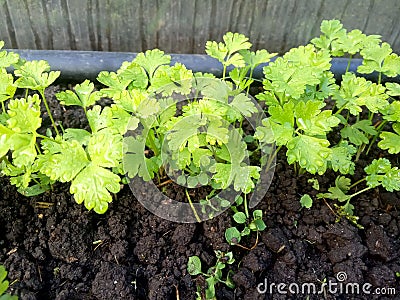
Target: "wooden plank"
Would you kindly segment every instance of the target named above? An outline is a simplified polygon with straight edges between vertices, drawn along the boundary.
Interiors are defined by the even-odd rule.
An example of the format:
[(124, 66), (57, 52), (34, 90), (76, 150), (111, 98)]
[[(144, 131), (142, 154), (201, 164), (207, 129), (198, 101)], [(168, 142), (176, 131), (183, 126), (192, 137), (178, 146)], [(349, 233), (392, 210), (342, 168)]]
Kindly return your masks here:
[(373, 1), (369, 11), (368, 17), (366, 19), (366, 24), (364, 29), (366, 33), (371, 34), (379, 34), (383, 36), (383, 40), (389, 42), (394, 50), (400, 55), (400, 1), (392, 1), (376, 0), (378, 1)]
[(46, 18), (47, 14), (43, 5), (43, 1), (36, 1), (24, 0), (27, 10), (27, 16), (29, 19), (29, 23), (24, 26), (28, 27), (30, 25), (32, 33), (34, 37), (35, 49), (51, 49), (52, 45), (49, 33), (51, 31), (49, 25), (48, 18)]
[[(66, 0), (65, 3), (64, 9), (66, 12), (66, 17), (65, 21), (70, 31), (69, 33), (71, 40), (71, 48), (75, 50), (81, 50), (90, 49), (92, 45), (91, 45), (90, 41), (88, 21), (90, 12), (88, 8), (89, 1), (75, 0)], [(78, 23), (77, 20), (81, 20)]]
[[(168, 52), (167, 49), (174, 49), (174, 52), (179, 53), (186, 53), (192, 49), (193, 39), (192, 27), (194, 14), (194, 1), (163, 1), (159, 2), (157, 14), (158, 18), (157, 26), (158, 28), (158, 34), (156, 44), (152, 45), (152, 49), (158, 45), (163, 45), (164, 50)], [(154, 32), (154, 26), (152, 30)]]
[[(53, 49), (57, 49), (61, 50), (66, 49), (70, 49), (72, 50), (76, 48), (74, 41), (75, 40), (71, 40), (71, 30), (70, 25), (68, 19), (68, 12), (63, 4), (64, 0), (52, 0), (50, 1), (42, 0), (44, 8), (49, 25), (49, 41), (53, 47)], [(74, 20), (78, 22), (82, 20), (80, 20)]]
[(162, 16), (163, 12), (165, 16), (166, 5), (167, 6), (169, 1), (162, 1), (156, 0), (150, 1), (144, 0), (140, 0), (140, 8), (142, 15), (140, 27), (142, 40), (143, 40), (143, 50), (157, 48), (161, 48), (162, 50), (166, 50), (165, 47), (161, 47), (159, 44), (159, 34), (162, 27), (165, 26), (165, 17)]
[(4, 40), (8, 47), (42, 49), (66, 49), (138, 52), (158, 47), (168, 53), (204, 53), (204, 47), (207, 40), (221, 40), (224, 33), (231, 31), (246, 34), (256, 49), (265, 48), (272, 52), (283, 53), (292, 47), (308, 43), (312, 37), (319, 35), (319, 27), (322, 20), (336, 18), (343, 22), (344, 26), (350, 30), (358, 28), (369, 34), (379, 34), (392, 45), (395, 51), (400, 53), (400, 0), (337, 0), (333, 1), (319, 0), (203, 0), (117, 0), (0, 0), (0, 39)]
[(141, 41), (139, 31), (139, 25), (140, 27), (139, 18), (140, 10), (138, 10), (139, 4), (138, 2), (133, 2), (129, 0), (121, 0), (117, 1), (111, 1), (110, 9), (112, 29), (111, 30), (112, 34), (111, 37), (116, 39), (116, 42), (112, 41), (111, 46), (111, 51), (135, 51), (131, 49), (142, 49)]
[(15, 34), (15, 30), (12, 22), (10, 16), (7, 3), (6, 0), (0, 0), (0, 39), (4, 41), (5, 43), (5, 48), (17, 48)]
[(7, 0), (5, 9), (7, 9), (9, 13), (10, 20), (12, 20), (12, 26), (14, 27), (15, 41), (18, 48), (27, 49), (32, 48), (36, 48), (36, 45), (34, 35), (32, 28), (29, 24), (30, 24), (29, 19), (25, 16), (29, 15), (25, 4), (23, 1), (19, 1)]
[(216, 6), (215, 1), (211, 0), (198, 1), (196, 0), (195, 3), (194, 24), (191, 27), (192, 36), (193, 40), (193, 44), (192, 51), (187, 53), (204, 53), (204, 49), (205, 47), (206, 41), (210, 39), (210, 27), (212, 27), (212, 23), (215, 18), (215, 14)]

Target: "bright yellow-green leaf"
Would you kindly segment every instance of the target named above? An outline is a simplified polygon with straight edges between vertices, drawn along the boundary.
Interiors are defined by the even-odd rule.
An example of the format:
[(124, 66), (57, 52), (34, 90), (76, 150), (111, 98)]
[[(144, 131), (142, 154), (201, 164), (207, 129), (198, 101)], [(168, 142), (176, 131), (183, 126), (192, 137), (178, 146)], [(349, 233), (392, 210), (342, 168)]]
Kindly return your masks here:
[(74, 179), (70, 187), (70, 192), (74, 195), (75, 201), (79, 204), (84, 202), (85, 207), (89, 210), (93, 209), (95, 212), (100, 214), (105, 213), (108, 208), (108, 204), (112, 201), (111, 193), (117, 193), (120, 189), (120, 177), (109, 170), (95, 165), (91, 163), (82, 170)]
[(48, 176), (53, 180), (57, 180), (63, 182), (68, 182), (74, 179), (79, 172), (86, 167), (89, 163), (86, 153), (81, 144), (78, 141), (74, 140), (70, 142), (64, 141), (60, 143), (53, 141), (42, 141), (45, 150), (44, 155), (39, 155), (39, 162), (41, 165), (40, 171)]
[(82, 84), (77, 84), (74, 88), (75, 92), (68, 90), (64, 92), (60, 92), (56, 94), (57, 99), (60, 100), (61, 105), (76, 105), (85, 108), (94, 104), (98, 100), (99, 100), (101, 95), (100, 92), (93, 92), (94, 88), (94, 84), (89, 81), (90, 80), (85, 80)]
[(294, 138), (288, 142), (287, 147), (287, 160), (289, 164), (293, 164), (294, 162), (298, 162), (300, 166), (305, 169), (310, 173), (313, 174), (317, 173), (321, 175), (326, 171), (328, 159), (332, 151), (329, 147), (329, 141), (325, 139), (303, 135), (299, 135)]
[(15, 76), (20, 77), (16, 80), (15, 85), (20, 88), (28, 88), (34, 90), (43, 90), (49, 86), (59, 77), (60, 73), (59, 71), (50, 71), (50, 67), (47, 61), (41, 60), (37, 61), (27, 61), (14, 72)]

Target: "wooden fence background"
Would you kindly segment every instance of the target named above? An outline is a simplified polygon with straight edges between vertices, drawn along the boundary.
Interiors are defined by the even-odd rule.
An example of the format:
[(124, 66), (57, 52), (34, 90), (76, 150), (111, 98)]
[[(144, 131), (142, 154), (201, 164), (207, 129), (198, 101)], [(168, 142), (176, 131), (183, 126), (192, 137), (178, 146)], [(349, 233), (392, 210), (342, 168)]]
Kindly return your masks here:
[(238, 0), (0, 0), (0, 39), (5, 41), (6, 48), (25, 49), (59, 49), (139, 52), (148, 49), (159, 48), (169, 53), (203, 53), (206, 40), (221, 40), (222, 35), (228, 31), (240, 32), (248, 36), (256, 49), (265, 48), (272, 52), (282, 53), (291, 48), (306, 43), (313, 37), (319, 34), (319, 26), (322, 20), (335, 18), (341, 20), (348, 29), (358, 28), (369, 34), (380, 34), (386, 42), (391, 43), (395, 52), (400, 53), (400, 0)]

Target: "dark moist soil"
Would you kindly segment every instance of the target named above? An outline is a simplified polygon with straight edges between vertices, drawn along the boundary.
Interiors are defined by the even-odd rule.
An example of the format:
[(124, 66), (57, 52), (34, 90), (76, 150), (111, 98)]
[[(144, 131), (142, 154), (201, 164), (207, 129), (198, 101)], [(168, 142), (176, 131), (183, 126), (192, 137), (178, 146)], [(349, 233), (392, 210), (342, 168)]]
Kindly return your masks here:
[[(8, 279), (12, 284), (9, 291), (18, 295), (22, 299), (181, 299), (195, 299), (196, 287), (204, 285), (204, 278), (190, 276), (186, 270), (188, 258), (193, 255), (199, 255), (203, 264), (203, 272), (215, 263), (214, 250), (233, 251), (236, 262), (228, 268), (234, 272), (235, 289), (230, 289), (221, 284), (217, 285), (217, 299), (307, 299), (307, 294), (292, 295), (279, 293), (277, 287), (279, 283), (295, 284), (312, 283), (319, 289), (325, 283), (339, 283), (336, 275), (340, 272), (345, 272), (347, 277), (346, 283), (371, 284), (370, 292), (380, 287), (382, 294), (394, 293), (387, 288), (395, 288), (398, 296), (383, 296), (351, 293), (350, 288), (346, 294), (345, 285), (332, 286), (339, 292), (309, 295), (309, 299), (400, 299), (400, 284), (395, 272), (400, 272), (400, 215), (400, 193), (388, 193), (377, 189), (360, 196), (353, 200), (356, 215), (360, 217), (359, 223), (365, 229), (359, 229), (343, 217), (338, 223), (330, 207), (334, 208), (334, 202), (316, 201), (311, 209), (300, 209), (299, 198), (305, 193), (316, 194), (307, 181), (311, 175), (296, 176), (281, 154), (278, 158), (274, 179), (264, 199), (257, 208), (263, 210), (267, 229), (260, 233), (258, 245), (251, 251), (226, 244), (224, 236), (225, 229), (233, 225), (229, 211), (209, 221), (199, 224), (181, 224), (165, 221), (147, 211), (133, 196), (128, 187), (123, 188), (104, 215), (98, 215), (77, 204), (68, 192), (69, 186), (65, 184), (56, 184), (53, 191), (29, 199), (17, 193), (14, 187), (9, 185), (7, 178), (0, 178), (0, 262), (9, 270)], [(65, 126), (83, 127), (87, 125), (82, 111), (74, 109), (60, 109), (50, 91), (48, 98), (57, 119), (62, 121)], [(321, 189), (325, 191), (334, 181), (334, 176), (328, 173), (324, 178), (319, 178)], [(255, 241), (254, 233), (251, 238), (242, 240), (243, 245), (251, 247)], [(369, 163), (362, 158), (358, 164), (362, 166)], [(355, 174), (356, 179), (363, 174)], [(47, 203), (48, 208), (40, 208)]]

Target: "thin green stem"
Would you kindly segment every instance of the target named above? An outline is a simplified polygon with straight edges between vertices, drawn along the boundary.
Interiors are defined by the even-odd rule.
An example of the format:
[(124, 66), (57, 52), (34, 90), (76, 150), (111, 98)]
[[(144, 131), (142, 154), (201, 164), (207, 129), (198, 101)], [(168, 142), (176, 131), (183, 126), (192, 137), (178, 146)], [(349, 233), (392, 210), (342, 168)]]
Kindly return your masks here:
[(249, 217), (248, 205), (247, 200), (247, 194), (244, 194), (244, 206), (246, 218), (248, 219)]
[(368, 150), (367, 148), (366, 154), (368, 154), (372, 146), (373, 145), (374, 145), (384, 126), (387, 124), (388, 120), (384, 120), (376, 127), (377, 133), (373, 138), (369, 145)]
[(224, 80), (226, 79), (226, 75), (227, 67), (226, 62), (229, 60), (230, 56), (229, 54), (225, 59), (225, 60), (223, 64), (223, 74), (222, 79)]
[(361, 154), (364, 150), (366, 145), (367, 144), (361, 144), (358, 148), (357, 153), (355, 159), (356, 163), (358, 161)]
[(341, 114), (340, 113), (344, 108), (345, 110), (345, 107), (349, 101), (346, 101), (348, 102), (344, 102), (346, 103), (342, 105), (334, 114), (334, 116), (339, 115), (337, 114)]
[(41, 154), (41, 152), (40, 148), (37, 143), (36, 141), (35, 146), (37, 153)]
[(2, 112), (5, 113), (6, 111), (4, 102), (5, 101), (1, 102), (2, 108)]
[(65, 130), (61, 123), (59, 125), (63, 134), (65, 134)]
[(387, 121), (386, 119), (382, 121), (376, 128), (376, 129), (378, 133), (379, 134), (384, 126), (385, 126), (388, 121), (388, 119)]
[(302, 175), (305, 174), (306, 170), (307, 169), (303, 168), (299, 165), (298, 171), (298, 175)]
[(228, 66), (224, 65), (223, 70), (223, 75), (222, 79), (225, 80), (226, 76), (226, 71), (227, 67)]
[(363, 178), (359, 180), (351, 185), (350, 185), (349, 189), (350, 189), (363, 182), (366, 181), (366, 178)]
[(155, 156), (158, 156), (159, 155), (159, 151), (155, 143), (155, 138), (153, 134), (148, 134), (147, 139), (149, 143), (149, 145), (152, 151), (153, 151)]
[(379, 72), (378, 77), (378, 86), (381, 82), (382, 78), (382, 72)]
[(40, 183), (41, 182), (36, 179), (37, 178), (31, 177), (31, 178), (33, 182), (34, 180), (34, 182), (42, 187), (44, 186)]
[[(252, 68), (250, 69), (250, 73), (249, 76), (250, 74), (250, 79), (252, 79), (253, 75), (254, 68)], [(250, 84), (247, 88), (247, 92), (246, 90), (248, 96), (249, 94)]]
[(350, 199), (362, 193), (371, 189), (372, 189), (372, 187), (368, 187), (366, 188), (365, 188), (349, 196), (351, 197), (348, 199)]
[(282, 98), (281, 98), (278, 96), (280, 103), (281, 107), (283, 107), (283, 105), (284, 105), (286, 101), (286, 96), (284, 92), (282, 95)]
[(271, 158), (269, 158), (267, 163), (266, 170), (267, 172), (270, 168), (273, 160), (275, 158), (282, 147), (282, 145), (277, 148), (275, 150), (272, 156), (269, 157)]
[(45, 106), (50, 119), (57, 135), (60, 135), (55, 122), (53, 118), (52, 114), (48, 105), (46, 98), (44, 94), (44, 90), (39, 90), (39, 92), (43, 100), (43, 102)]
[(376, 141), (378, 137), (378, 135), (375, 135), (372, 140), (369, 144), (368, 148), (366, 152), (366, 155), (368, 155), (370, 150), (372, 146)]
[[(50, 140), (50, 138), (48, 137), (37, 133), (36, 136), (43, 139)], [(55, 140), (51, 139), (51, 140), (57, 142)]]
[(352, 55), (350, 55), (350, 58), (349, 56), (347, 67), (345, 72), (346, 74), (349, 70), (352, 58)]
[(369, 120), (372, 122), (374, 115), (374, 113), (370, 112), (369, 113)]
[(192, 202), (188, 192), (186, 188), (185, 191), (189, 204), (190, 205), (193, 212), (198, 223), (199, 222), (200, 224), (201, 220), (200, 217), (199, 217), (195, 208)]

